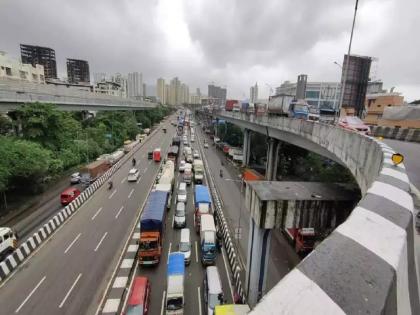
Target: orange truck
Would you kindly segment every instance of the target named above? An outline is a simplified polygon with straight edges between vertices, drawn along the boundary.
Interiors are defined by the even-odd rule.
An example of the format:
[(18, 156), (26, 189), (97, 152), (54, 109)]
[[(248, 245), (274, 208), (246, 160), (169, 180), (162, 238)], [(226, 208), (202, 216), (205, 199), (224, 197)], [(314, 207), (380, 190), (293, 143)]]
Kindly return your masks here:
[(140, 219), (140, 235), (138, 256), (139, 256), (139, 265), (155, 265), (159, 263), (162, 254), (163, 240), (163, 236), (165, 225), (166, 209), (168, 197), (168, 192), (160, 191), (152, 191), (149, 195)]
[(242, 179), (246, 181), (264, 180), (264, 176), (256, 171), (252, 169), (247, 169), (249, 168), (245, 169), (242, 175)]
[(88, 186), (96, 180), (108, 170), (111, 166), (108, 160), (99, 160), (91, 163), (82, 168), (80, 172), (81, 174), (81, 181), (84, 186)]

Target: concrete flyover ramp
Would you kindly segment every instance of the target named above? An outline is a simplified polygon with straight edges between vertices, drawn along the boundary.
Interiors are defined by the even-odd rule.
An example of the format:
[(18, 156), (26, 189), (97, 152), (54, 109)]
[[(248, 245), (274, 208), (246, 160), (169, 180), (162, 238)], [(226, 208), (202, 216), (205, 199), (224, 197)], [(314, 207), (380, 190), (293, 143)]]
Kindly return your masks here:
[(391, 160), (393, 149), (384, 143), (371, 137), (367, 137), (332, 126), (288, 118), (263, 116), (257, 117), (244, 114), (221, 111), (214, 115), (245, 128), (266, 134), (272, 137), (298, 145), (332, 158), (348, 168), (352, 173), (357, 181), (362, 193), (362, 198), (347, 220), (341, 225), (308, 256), (267, 294), (250, 314), (420, 314), (418, 285), (414, 249), (413, 200), (409, 192), (409, 181), (403, 163), (395, 167)]

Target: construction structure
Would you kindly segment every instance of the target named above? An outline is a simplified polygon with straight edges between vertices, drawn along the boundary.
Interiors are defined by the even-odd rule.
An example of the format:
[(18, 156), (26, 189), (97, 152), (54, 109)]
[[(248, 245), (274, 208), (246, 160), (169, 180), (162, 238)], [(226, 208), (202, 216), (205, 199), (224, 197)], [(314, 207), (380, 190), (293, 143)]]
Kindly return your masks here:
[(37, 64), (44, 66), (44, 74), (45, 80), (52, 79), (57, 79), (57, 70), (56, 61), (55, 50), (46, 47), (36, 46), (32, 45), (20, 44), (21, 56), (21, 60), (23, 64), (30, 64), (35, 68)]
[(88, 62), (84, 60), (74, 59), (67, 59), (67, 70), (68, 82), (72, 84), (89, 84), (90, 82), (90, 77), (89, 66)]

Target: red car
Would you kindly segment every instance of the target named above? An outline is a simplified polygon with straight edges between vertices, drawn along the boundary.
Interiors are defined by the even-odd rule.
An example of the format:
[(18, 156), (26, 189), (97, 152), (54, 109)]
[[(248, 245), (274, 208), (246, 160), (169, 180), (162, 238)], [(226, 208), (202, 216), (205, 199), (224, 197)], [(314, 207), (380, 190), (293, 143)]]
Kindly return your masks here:
[(147, 277), (138, 276), (134, 279), (132, 287), (127, 304), (126, 315), (147, 315), (149, 307), (150, 301), (150, 283)]
[(71, 187), (62, 192), (60, 197), (61, 203), (64, 206), (68, 205), (70, 203), (80, 195), (80, 191), (77, 188)]
[(368, 135), (372, 134), (371, 133), (369, 126), (366, 125), (359, 117), (353, 116), (347, 116), (345, 117), (340, 119), (339, 122), (339, 126), (345, 129), (357, 132), (361, 134)]

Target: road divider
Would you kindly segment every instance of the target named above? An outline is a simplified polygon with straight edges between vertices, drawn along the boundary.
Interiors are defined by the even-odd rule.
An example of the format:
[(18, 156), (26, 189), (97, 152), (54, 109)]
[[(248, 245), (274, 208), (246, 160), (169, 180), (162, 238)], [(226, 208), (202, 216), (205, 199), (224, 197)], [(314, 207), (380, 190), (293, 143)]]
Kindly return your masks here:
[[(93, 194), (95, 192), (105, 184), (111, 176), (130, 160), (132, 156), (150, 140), (152, 136), (162, 128), (159, 126), (142, 142), (137, 145), (132, 151), (127, 154), (107, 171), (99, 178), (79, 195), (76, 199), (62, 209), (36, 232), (24, 242), (12, 253), (3, 260), (0, 264), (0, 283), (4, 283), (5, 280), (13, 274), (16, 269), (27, 259), (33, 255), (46, 240), (50, 239), (60, 226), (70, 218)], [(96, 213), (100, 213), (99, 209)], [(94, 220), (95, 216), (91, 218)]]

